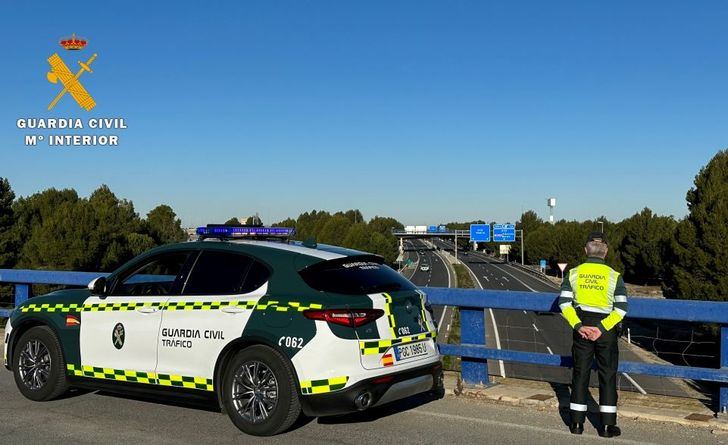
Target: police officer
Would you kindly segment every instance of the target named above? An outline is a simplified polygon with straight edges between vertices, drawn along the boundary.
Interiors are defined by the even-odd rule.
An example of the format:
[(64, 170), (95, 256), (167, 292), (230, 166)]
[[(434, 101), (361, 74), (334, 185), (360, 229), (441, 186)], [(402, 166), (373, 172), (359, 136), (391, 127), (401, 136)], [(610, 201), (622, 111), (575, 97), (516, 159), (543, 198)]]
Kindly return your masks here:
[(570, 403), (571, 418), (570, 431), (574, 434), (582, 434), (587, 408), (588, 388), (592, 364), (595, 357), (598, 365), (599, 391), (599, 408), (602, 426), (598, 430), (600, 437), (617, 437), (622, 433), (616, 425), (617, 400), (616, 377), (619, 353), (617, 327), (627, 312), (627, 292), (621, 275), (605, 264), (604, 260), (608, 251), (607, 240), (603, 232), (592, 232), (587, 239), (585, 251), (588, 258), (586, 262), (570, 270), (562, 282), (559, 304), (563, 316), (573, 329), (573, 344), (572, 348), (573, 362), (572, 387)]

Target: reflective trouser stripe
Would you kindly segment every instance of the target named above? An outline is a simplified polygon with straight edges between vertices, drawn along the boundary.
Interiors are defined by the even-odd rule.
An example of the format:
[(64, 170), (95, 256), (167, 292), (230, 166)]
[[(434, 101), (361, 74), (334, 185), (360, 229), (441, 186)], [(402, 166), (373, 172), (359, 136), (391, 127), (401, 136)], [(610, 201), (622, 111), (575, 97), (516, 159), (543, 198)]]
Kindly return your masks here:
[(617, 406), (601, 405), (599, 407), (600, 412), (603, 413), (616, 413), (617, 411)]
[(584, 404), (570, 403), (570, 409), (574, 411), (586, 412), (587, 410), (587, 405)]

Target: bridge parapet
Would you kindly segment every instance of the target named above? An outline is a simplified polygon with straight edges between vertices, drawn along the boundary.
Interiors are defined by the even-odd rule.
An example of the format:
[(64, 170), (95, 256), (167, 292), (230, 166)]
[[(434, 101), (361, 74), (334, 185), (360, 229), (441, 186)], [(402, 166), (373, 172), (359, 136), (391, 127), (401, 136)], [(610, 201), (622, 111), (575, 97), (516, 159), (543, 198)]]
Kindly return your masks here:
[[(486, 347), (486, 335), (484, 309), (498, 309), (549, 312), (559, 312), (557, 303), (558, 295), (553, 293), (437, 288), (425, 288), (431, 304), (459, 307), (461, 327), (461, 344), (439, 344), (441, 354), (461, 357), (461, 373), (464, 382), (469, 385), (484, 385), (489, 383), (488, 359), (518, 362), (540, 365), (571, 367), (572, 359), (568, 356), (490, 348)], [(709, 368), (630, 362), (620, 362), (619, 372), (714, 382), (721, 384), (717, 399), (718, 412), (728, 412), (728, 302), (718, 302), (687, 300), (669, 300), (631, 297), (628, 317), (662, 320), (711, 323), (720, 324), (720, 368)], [(15, 285), (14, 307), (31, 297), (33, 284), (85, 286), (93, 279), (108, 274), (97, 272), (77, 272), (0, 269), (0, 283)], [(0, 309), (0, 317), (9, 317), (13, 309)]]

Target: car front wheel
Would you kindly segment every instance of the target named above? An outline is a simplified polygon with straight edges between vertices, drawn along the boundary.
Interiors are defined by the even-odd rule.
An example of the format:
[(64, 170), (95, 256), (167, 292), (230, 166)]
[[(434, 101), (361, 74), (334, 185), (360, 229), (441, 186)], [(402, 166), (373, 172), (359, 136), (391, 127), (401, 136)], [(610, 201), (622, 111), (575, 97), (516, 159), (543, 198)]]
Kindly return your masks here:
[(223, 402), (226, 411), (233, 422), (243, 432), (258, 436), (271, 436), (287, 430), (299, 417), (301, 409), (292, 368), (287, 359), (278, 352), (265, 346), (251, 346), (236, 353), (228, 365), (223, 378)]
[(39, 401), (46, 401), (54, 399), (63, 394), (67, 389), (67, 385), (65, 373), (65, 363), (57, 337), (51, 329), (45, 326), (38, 326), (30, 329), (21, 336), (13, 352), (12, 367), (16, 384), (23, 395), (30, 400)]

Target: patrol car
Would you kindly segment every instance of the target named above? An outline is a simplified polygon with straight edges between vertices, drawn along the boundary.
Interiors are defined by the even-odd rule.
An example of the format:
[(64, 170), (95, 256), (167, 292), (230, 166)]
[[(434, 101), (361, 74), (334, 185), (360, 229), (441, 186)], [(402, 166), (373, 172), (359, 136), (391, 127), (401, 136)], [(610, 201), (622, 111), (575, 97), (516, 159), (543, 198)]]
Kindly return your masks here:
[(365, 409), (424, 392), (441, 390), (442, 370), (435, 338), (437, 330), (425, 294), (389, 267), (380, 256), (334, 246), (288, 241), (294, 231), (285, 228), (209, 226), (196, 229), (201, 240), (159, 247), (142, 254), (109, 275), (92, 280), (87, 289), (62, 290), (28, 300), (14, 310), (6, 328), (5, 366), (11, 370), (21, 394), (34, 401), (55, 399), (71, 387), (167, 394), (175, 393), (215, 398), (237, 427), (252, 435), (273, 435), (287, 430), (302, 413), (309, 416), (337, 415)]

